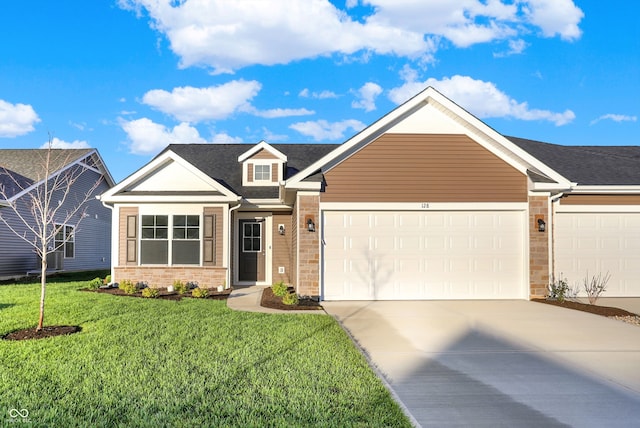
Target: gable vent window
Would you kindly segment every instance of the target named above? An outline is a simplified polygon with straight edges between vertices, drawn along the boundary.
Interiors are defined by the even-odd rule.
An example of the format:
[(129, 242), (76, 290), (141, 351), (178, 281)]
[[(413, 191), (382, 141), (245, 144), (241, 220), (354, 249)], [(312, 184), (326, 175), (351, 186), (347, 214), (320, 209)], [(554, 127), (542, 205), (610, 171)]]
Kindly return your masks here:
[(254, 165), (254, 180), (257, 181), (271, 181), (271, 166), (269, 165)]

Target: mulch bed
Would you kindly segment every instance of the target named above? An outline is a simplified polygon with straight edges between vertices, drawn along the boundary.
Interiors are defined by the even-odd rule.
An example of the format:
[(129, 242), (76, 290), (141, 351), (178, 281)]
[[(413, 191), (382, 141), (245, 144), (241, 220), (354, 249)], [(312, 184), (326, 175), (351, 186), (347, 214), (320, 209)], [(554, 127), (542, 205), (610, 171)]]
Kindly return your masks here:
[(263, 290), (260, 303), (262, 307), (281, 310), (321, 310), (323, 309), (319, 302), (316, 301), (309, 298), (300, 298), (298, 305), (287, 305), (282, 302), (282, 298), (273, 294), (271, 287), (268, 287)]
[[(140, 292), (133, 294), (128, 294), (117, 288), (100, 288), (95, 290), (87, 289), (82, 289), (79, 291), (94, 292), (115, 295), (129, 297), (135, 297), (144, 298)], [(159, 294), (156, 299), (174, 300), (178, 301), (184, 298), (193, 298), (190, 291), (185, 294), (181, 295), (176, 292), (167, 293), (166, 288), (159, 288)], [(230, 287), (222, 292), (213, 289), (209, 289), (209, 295), (202, 299), (225, 300), (229, 297), (232, 290)]]
[(77, 326), (46, 326), (38, 332), (35, 327), (27, 329), (19, 330), (9, 333), (2, 338), (5, 340), (30, 340), (72, 334), (81, 331), (81, 327)]
[(613, 307), (602, 306), (587, 304), (573, 301), (565, 300), (562, 302), (556, 300), (540, 299), (532, 299), (532, 301), (543, 303), (586, 312), (608, 317), (617, 317), (636, 316), (638, 315), (622, 309)]

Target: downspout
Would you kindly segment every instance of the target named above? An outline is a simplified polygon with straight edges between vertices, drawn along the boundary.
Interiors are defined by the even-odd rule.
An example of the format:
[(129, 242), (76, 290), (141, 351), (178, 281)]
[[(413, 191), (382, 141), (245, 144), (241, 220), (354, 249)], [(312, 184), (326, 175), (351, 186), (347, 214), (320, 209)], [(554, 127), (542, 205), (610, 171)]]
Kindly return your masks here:
[(231, 270), (233, 257), (232, 244), (232, 235), (233, 227), (232, 212), (236, 210), (241, 207), (241, 202), (242, 196), (237, 198), (238, 203), (236, 206), (229, 208), (228, 213), (229, 224), (228, 231), (228, 256), (227, 265), (226, 284), (226, 288), (231, 288)]

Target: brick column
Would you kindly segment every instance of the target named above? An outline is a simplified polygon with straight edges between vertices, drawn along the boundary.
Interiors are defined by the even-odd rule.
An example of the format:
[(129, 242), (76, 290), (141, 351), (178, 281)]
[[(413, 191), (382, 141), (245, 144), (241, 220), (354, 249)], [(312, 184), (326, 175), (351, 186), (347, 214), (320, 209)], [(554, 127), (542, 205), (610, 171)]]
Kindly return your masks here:
[[(320, 295), (319, 284), (320, 270), (319, 237), (321, 232), (320, 228), (319, 195), (299, 195), (297, 203), (297, 220), (298, 256), (297, 291), (299, 295), (316, 297)], [(311, 219), (315, 225), (315, 232), (308, 232), (307, 220)]]
[[(549, 249), (549, 235), (551, 228), (552, 222), (549, 216), (549, 200), (548, 196), (529, 196), (529, 254), (530, 260), (529, 264), (530, 276), (530, 298), (546, 297), (550, 278), (549, 274), (550, 270)], [(546, 229), (543, 233), (538, 230), (538, 220), (540, 217), (546, 224)]]

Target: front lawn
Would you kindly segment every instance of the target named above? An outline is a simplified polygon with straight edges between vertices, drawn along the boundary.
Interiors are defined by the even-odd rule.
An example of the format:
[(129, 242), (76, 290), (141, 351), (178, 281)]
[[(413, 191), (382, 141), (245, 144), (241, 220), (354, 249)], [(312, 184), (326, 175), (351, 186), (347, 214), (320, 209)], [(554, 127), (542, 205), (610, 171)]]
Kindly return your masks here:
[[(31, 426), (247, 426), (411, 426), (404, 415), (336, 322), (327, 315), (275, 315), (235, 312), (228, 309), (225, 301), (189, 299), (178, 301), (132, 298), (77, 291), (85, 284), (80, 282), (49, 283), (45, 325), (80, 325), (83, 331), (72, 335), (29, 341), (0, 341), (0, 425), (10, 422), (29, 422)], [(39, 284), (0, 285), (0, 337), (14, 330), (35, 326), (38, 314)], [(23, 417), (11, 409), (28, 410), (28, 419)]]

